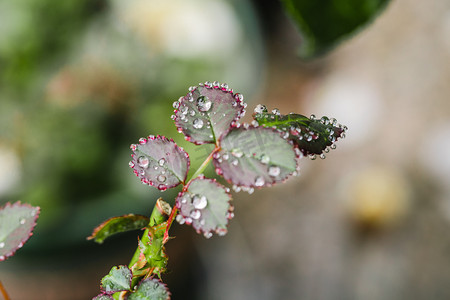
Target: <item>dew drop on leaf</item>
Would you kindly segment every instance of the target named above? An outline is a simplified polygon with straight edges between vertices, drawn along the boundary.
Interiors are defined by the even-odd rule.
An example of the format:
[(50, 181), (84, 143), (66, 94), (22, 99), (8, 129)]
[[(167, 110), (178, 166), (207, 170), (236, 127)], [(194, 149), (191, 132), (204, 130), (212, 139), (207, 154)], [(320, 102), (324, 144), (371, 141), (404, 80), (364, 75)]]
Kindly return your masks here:
[(25, 224), (26, 223), (26, 219), (25, 218), (21, 218), (23, 219), (19, 219), (21, 220), (19, 221), (21, 225)]
[(261, 157), (261, 163), (266, 164), (268, 164), (270, 161), (270, 157), (268, 156), (263, 154)]
[(233, 159), (231, 162), (231, 163), (233, 166), (237, 166), (239, 163), (239, 161), (237, 159)]
[(149, 160), (148, 158), (144, 156), (140, 156), (138, 159), (138, 165), (143, 168), (148, 168), (149, 164)]
[(193, 199), (193, 206), (197, 209), (202, 209), (206, 207), (208, 202), (206, 197), (204, 196), (199, 196), (195, 195)]
[(204, 96), (200, 96), (197, 100), (197, 104), (198, 110), (202, 112), (206, 112), (210, 110), (212, 106), (212, 102), (210, 101), (208, 97)]
[(264, 185), (265, 183), (265, 181), (263, 177), (259, 176), (258, 175), (255, 179), (255, 183), (254, 181), (255, 186), (260, 187)]
[(263, 114), (261, 113), (267, 112), (267, 107), (265, 105), (259, 104), (255, 107), (254, 112), (254, 113), (259, 114)]
[(272, 167), (269, 167), (268, 173), (270, 176), (275, 177), (279, 175), (281, 171), (279, 167), (275, 166), (270, 166)]
[(159, 175), (157, 178), (158, 181), (161, 182), (165, 182), (166, 180), (166, 176), (162, 175)]
[(197, 129), (201, 129), (203, 127), (204, 123), (201, 119), (195, 119), (193, 122), (193, 127)]
[(166, 162), (167, 161), (163, 158), (161, 158), (161, 160), (160, 158), (158, 162), (159, 166), (164, 166), (164, 165)]
[(243, 156), (243, 152), (239, 149), (234, 149), (233, 148), (232, 153), (234, 156), (239, 158)]
[(6, 243), (2, 242), (0, 244), (0, 248), (4, 248), (5, 244)]
[(190, 214), (190, 217), (195, 220), (199, 219), (201, 217), (201, 213), (200, 210), (196, 209), (194, 210), (192, 210)]

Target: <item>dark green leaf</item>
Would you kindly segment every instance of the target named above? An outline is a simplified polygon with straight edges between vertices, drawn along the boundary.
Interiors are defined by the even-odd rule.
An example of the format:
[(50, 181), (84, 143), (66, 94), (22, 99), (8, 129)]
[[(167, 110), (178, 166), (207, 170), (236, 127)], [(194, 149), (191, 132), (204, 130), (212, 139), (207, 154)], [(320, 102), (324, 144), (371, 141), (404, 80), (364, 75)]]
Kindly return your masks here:
[(101, 291), (107, 294), (111, 294), (122, 291), (127, 291), (131, 289), (131, 281), (133, 276), (131, 270), (126, 266), (123, 265), (119, 266), (115, 266), (110, 270), (109, 274), (102, 278), (101, 283)]
[(293, 145), (287, 140), (282, 137), (280, 132), (270, 128), (256, 127), (246, 128), (234, 128), (221, 142), (221, 150), (215, 154), (213, 162), (216, 168), (216, 172), (230, 182), (238, 186), (249, 187), (249, 188), (267, 186), (284, 180), (296, 171), (297, 163)]
[(161, 191), (174, 187), (185, 181), (190, 163), (188, 154), (182, 148), (178, 147), (174, 141), (158, 135), (140, 139), (138, 144), (132, 144), (130, 147), (134, 153), (132, 155), (133, 159), (130, 163), (130, 167), (134, 168), (134, 173), (140, 178), (143, 183), (157, 187)]
[(167, 288), (166, 285), (157, 279), (153, 279), (149, 278), (142, 281), (137, 288), (135, 292), (131, 293), (126, 300), (170, 300), (170, 293)]
[(19, 201), (13, 204), (7, 203), (4, 207), (0, 208), (0, 261), (4, 260), (15, 253), (16, 250), (22, 247), (32, 234), (32, 232), (36, 224), (36, 221), (39, 215), (40, 209), (39, 207), (34, 207), (27, 204), (21, 204)]
[(305, 0), (282, 0), (286, 11), (290, 14), (300, 30), (303, 38), (300, 55), (304, 58), (307, 58), (321, 54), (332, 48), (342, 40), (360, 29), (368, 23), (384, 9), (389, 0), (321, 0), (317, 1)]
[(88, 237), (88, 240), (94, 239), (94, 241), (101, 244), (107, 238), (112, 235), (126, 231), (142, 229), (149, 224), (149, 218), (141, 215), (128, 214), (123, 216), (115, 217), (109, 219), (104, 222), (94, 229), (92, 235)]
[(198, 233), (203, 233), (205, 237), (211, 237), (213, 232), (222, 235), (226, 234), (228, 221), (232, 216), (232, 207), (230, 203), (231, 197), (226, 188), (212, 179), (205, 179), (201, 177), (192, 180), (186, 191), (180, 193), (176, 200), (177, 206), (180, 212), (177, 217), (177, 221), (182, 224), (184, 223), (191, 224)]
[(181, 97), (178, 101), (174, 102), (175, 112), (174, 119), (179, 132), (183, 132), (187, 140), (197, 144), (214, 143), (230, 130), (231, 122), (238, 120), (245, 112), (241, 94), (233, 94), (233, 91), (225, 85), (221, 85), (217, 82), (212, 83), (206, 82), (205, 84), (201, 84), (197, 87), (191, 87), (189, 92), (185, 97)]
[(314, 115), (309, 118), (302, 115), (296, 114), (281, 115), (276, 108), (274, 111), (276, 113), (268, 113), (264, 105), (258, 105), (253, 116), (256, 121), (262, 126), (279, 129), (285, 137), (293, 141), (304, 155), (311, 155), (313, 158), (315, 154), (319, 154), (324, 158), (323, 152), (329, 152), (329, 150), (335, 148), (336, 139), (345, 137), (346, 127), (336, 123), (336, 119), (330, 119), (324, 116), (320, 119), (316, 119)]

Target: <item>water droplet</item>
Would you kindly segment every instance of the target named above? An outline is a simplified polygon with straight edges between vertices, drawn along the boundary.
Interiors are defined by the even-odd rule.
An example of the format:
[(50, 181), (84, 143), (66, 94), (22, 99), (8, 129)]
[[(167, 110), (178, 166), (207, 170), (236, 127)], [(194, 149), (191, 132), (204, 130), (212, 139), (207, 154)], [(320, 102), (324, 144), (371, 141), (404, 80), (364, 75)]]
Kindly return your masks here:
[(192, 204), (197, 209), (202, 209), (206, 207), (208, 202), (206, 197), (205, 196), (201, 196), (195, 195), (197, 196), (194, 196)]
[(147, 143), (147, 139), (145, 138), (140, 138), (139, 141), (140, 144), (144, 144)]
[(21, 220), (19, 221), (21, 225), (25, 224), (26, 223), (26, 219), (25, 218), (21, 218), (23, 219), (19, 219)]
[(313, 114), (311, 114), (310, 119), (312, 120), (316, 120), (316, 116)]
[(267, 107), (265, 105), (259, 104), (255, 107), (254, 112), (254, 113), (259, 114), (266, 113), (267, 111)]
[(137, 145), (135, 144), (131, 144), (130, 147), (131, 150), (134, 151), (137, 149)]
[(329, 147), (333, 150), (336, 149), (336, 144), (333, 144)]
[(320, 153), (320, 158), (323, 159), (327, 158), (326, 157), (326, 156), (323, 152), (321, 155)]
[(195, 111), (193, 110), (192, 110), (189, 112), (190, 116), (194, 116), (195, 115)]
[(135, 165), (133, 161), (130, 161), (129, 163), (129, 167), (132, 168), (134, 168)]
[(258, 187), (260, 187), (264, 185), (265, 183), (265, 181), (263, 177), (261, 176), (257, 176), (255, 179), (254, 185)]
[(224, 153), (222, 157), (225, 161), (229, 159), (229, 155), (230, 154), (226, 153), (225, 154)]
[(192, 92), (196, 89), (196, 86), (191, 86), (190, 88), (189, 86), (189, 91)]
[(199, 119), (195, 119), (193, 122), (193, 127), (197, 129), (201, 129), (202, 128), (204, 123), (203, 120)]
[(231, 163), (233, 166), (237, 166), (239, 163), (238, 159), (233, 159), (231, 162)]
[(183, 115), (186, 115), (188, 112), (188, 107), (186, 106), (182, 106), (180, 110)]
[(285, 132), (282, 137), (285, 139), (287, 139), (289, 136), (289, 132)]
[(158, 189), (161, 191), (163, 191), (167, 190), (167, 185), (163, 184), (159, 184), (161, 185), (158, 185)]
[(214, 87), (219, 87), (220, 85), (221, 84), (217, 81), (214, 81), (213, 84)]
[(176, 101), (174, 102), (173, 103), (173, 107), (176, 109), (178, 109), (180, 105), (180, 102)]
[(242, 102), (244, 98), (242, 94), (238, 93), (236, 93), (234, 97), (236, 97), (234, 98)]
[(243, 152), (239, 149), (235, 148), (236, 149), (233, 149), (231, 153), (233, 154), (231, 155), (235, 155), (234, 156), (239, 158), (243, 156)]
[(137, 161), (139, 166), (144, 169), (148, 168), (149, 164), (149, 160), (148, 158), (144, 156), (140, 156)]
[(275, 108), (272, 110), (272, 114), (278, 115), (279, 117), (280, 113), (279, 109)]
[(213, 233), (209, 232), (205, 232), (204, 235), (204, 237), (208, 239), (212, 237)]
[(268, 172), (270, 176), (275, 177), (279, 175), (281, 171), (279, 167), (275, 166), (271, 166), (271, 168), (270, 166)]
[(195, 220), (199, 219), (201, 217), (201, 213), (200, 210), (196, 209), (194, 211), (193, 209), (190, 213), (190, 217)]
[(311, 160), (315, 160), (316, 158), (316, 154), (310, 154), (309, 156)]
[(259, 126), (259, 124), (256, 120), (252, 120), (251, 125), (255, 127)]
[(227, 234), (228, 230), (225, 228), (218, 228), (217, 230), (216, 228), (216, 232), (219, 236), (223, 236)]
[(166, 162), (165, 158), (161, 158), (161, 160), (160, 158), (158, 162), (159, 166), (164, 166), (164, 165)]
[(254, 188), (248, 188), (247, 192), (249, 193), (247, 194), (252, 194), (254, 192)]
[(222, 83), (221, 86), (222, 89), (228, 89), (228, 84), (226, 83)]
[(158, 175), (157, 180), (160, 182), (165, 182), (166, 180), (166, 176), (162, 175)]
[(181, 225), (183, 225), (185, 222), (185, 218), (181, 215), (177, 215), (176, 217), (176, 221)]
[(237, 186), (238, 185), (233, 185), (232, 187), (235, 192), (240, 192), (241, 191), (241, 187)]
[(208, 97), (204, 96), (200, 96), (197, 100), (197, 104), (198, 110), (202, 112), (206, 112), (210, 110), (212, 106), (212, 102), (210, 101)]
[(270, 157), (268, 156), (263, 154), (261, 157), (261, 163), (266, 164), (268, 164), (270, 161)]
[(0, 248), (4, 248), (5, 244), (6, 243), (2, 242), (0, 244)]

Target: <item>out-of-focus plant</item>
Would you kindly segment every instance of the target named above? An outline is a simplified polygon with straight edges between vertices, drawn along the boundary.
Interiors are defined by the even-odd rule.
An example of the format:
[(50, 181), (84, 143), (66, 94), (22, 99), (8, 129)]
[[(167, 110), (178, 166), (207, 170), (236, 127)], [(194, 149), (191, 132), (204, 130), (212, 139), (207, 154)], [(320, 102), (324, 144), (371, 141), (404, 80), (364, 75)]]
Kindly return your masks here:
[(196, 171), (190, 171), (190, 161), (188, 153), (171, 139), (158, 135), (152, 135), (139, 139), (139, 143), (131, 145), (132, 159), (129, 164), (143, 184), (155, 187), (162, 192), (182, 184), (182, 188), (175, 200), (174, 208), (160, 198), (149, 217), (131, 214), (109, 219), (96, 228), (89, 238), (101, 243), (108, 237), (116, 233), (136, 229), (145, 229), (135, 253), (128, 266), (122, 265), (113, 267), (108, 275), (101, 280), (101, 293), (93, 299), (170, 299), (170, 293), (161, 278), (166, 269), (168, 259), (164, 246), (170, 240), (169, 231), (174, 220), (181, 224), (191, 225), (197, 232), (209, 239), (214, 233), (220, 236), (226, 235), (228, 222), (234, 215), (234, 209), (231, 203), (230, 189), (213, 179), (204, 177), (203, 172), (212, 161), (216, 173), (226, 179), (232, 186), (235, 191), (245, 191), (252, 193), (255, 188), (267, 187), (282, 182), (299, 171), (299, 159), (306, 155), (315, 160), (316, 154), (325, 159), (325, 153), (333, 149), (338, 138), (344, 138), (347, 128), (337, 123), (336, 119), (308, 117), (292, 113), (283, 116), (276, 108), (269, 113), (265, 105), (257, 105), (253, 114), (253, 122), (240, 124), (239, 120), (244, 116), (247, 105), (243, 100), (242, 94), (236, 93), (226, 85), (216, 81), (203, 83), (190, 87), (188, 94), (173, 103), (174, 113), (172, 117), (179, 132), (183, 133), (186, 140), (198, 145), (211, 144), (215, 147)]

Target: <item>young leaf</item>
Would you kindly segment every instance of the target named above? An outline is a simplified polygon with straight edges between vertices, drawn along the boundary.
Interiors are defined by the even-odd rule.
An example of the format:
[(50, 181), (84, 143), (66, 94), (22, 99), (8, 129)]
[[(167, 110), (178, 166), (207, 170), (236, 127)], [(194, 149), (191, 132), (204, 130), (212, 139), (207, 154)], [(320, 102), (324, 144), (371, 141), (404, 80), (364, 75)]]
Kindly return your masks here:
[(28, 204), (21, 204), (19, 201), (13, 204), (7, 203), (4, 207), (0, 208), (0, 261), (2, 261), (14, 254), (16, 250), (22, 247), (32, 234), (32, 232), (36, 224), (36, 221), (39, 215), (40, 209), (39, 207), (34, 207)]
[(173, 104), (175, 109), (173, 118), (177, 127), (179, 132), (183, 132), (187, 140), (196, 144), (215, 143), (229, 131), (231, 123), (242, 117), (245, 113), (242, 94), (233, 94), (233, 91), (225, 84), (221, 85), (217, 82), (212, 83), (206, 82), (196, 87), (191, 87), (189, 92), (186, 96), (181, 98)]
[(153, 136), (151, 135), (147, 138), (141, 138), (138, 144), (133, 144), (129, 147), (133, 150), (132, 159), (129, 163), (130, 167), (134, 169), (134, 173), (140, 178), (143, 183), (157, 187), (161, 191), (174, 187), (185, 181), (190, 163), (188, 154), (182, 148), (178, 147), (174, 141), (162, 136)]
[(133, 230), (141, 229), (147, 226), (149, 222), (149, 218), (145, 216), (139, 215), (130, 214), (117, 217), (113, 217), (105, 221), (94, 229), (93, 233), (87, 239), (89, 240), (94, 239), (94, 241), (100, 244), (107, 238), (112, 235), (123, 232)]
[(131, 282), (133, 275), (130, 269), (127, 266), (121, 265), (119, 267), (115, 266), (110, 270), (109, 274), (103, 277), (101, 281), (101, 288), (102, 292), (108, 294), (112, 294), (116, 292), (127, 291), (131, 289)]
[(141, 281), (135, 292), (131, 293), (126, 300), (170, 300), (170, 293), (165, 284), (157, 279), (148, 278)]
[(91, 300), (114, 300), (114, 298), (110, 295), (104, 294), (106, 293), (102, 293), (98, 295)]
[(238, 186), (242, 186), (251, 188), (256, 187), (268, 186), (284, 180), (290, 175), (296, 172), (297, 164), (296, 156), (293, 145), (281, 136), (280, 132), (270, 128), (256, 127), (246, 128), (234, 128), (221, 142), (221, 149), (213, 157), (213, 162), (216, 168), (216, 172), (221, 175), (228, 181)]
[(230, 203), (231, 197), (226, 188), (212, 179), (205, 179), (201, 176), (191, 181), (186, 191), (181, 192), (176, 199), (176, 204), (179, 209), (179, 214), (176, 220), (181, 224), (191, 224), (198, 233), (203, 233), (206, 238), (212, 237), (212, 231), (220, 235), (225, 235), (227, 231), (226, 227), (229, 219), (233, 216), (232, 212), (233, 208)]
[(356, 31), (361, 29), (364, 25), (368, 23), (384, 9), (389, 0), (328, 0), (322, 1), (300, 0), (282, 0), (286, 10), (291, 16), (296, 23), (302, 34), (303, 40), (300, 51), (301, 57), (306, 58), (312, 57), (323, 53), (327, 51)]
[(255, 109), (253, 117), (261, 126), (275, 128), (281, 131), (285, 137), (293, 141), (304, 155), (310, 155), (314, 158), (316, 154), (320, 154), (323, 159), (325, 157), (323, 153), (335, 148), (336, 139), (345, 137), (345, 132), (347, 128), (337, 123), (336, 119), (329, 119), (325, 116), (320, 119), (316, 119), (314, 115), (309, 118), (302, 115), (296, 114), (281, 115), (276, 108), (272, 113), (268, 113), (264, 105), (258, 105)]

